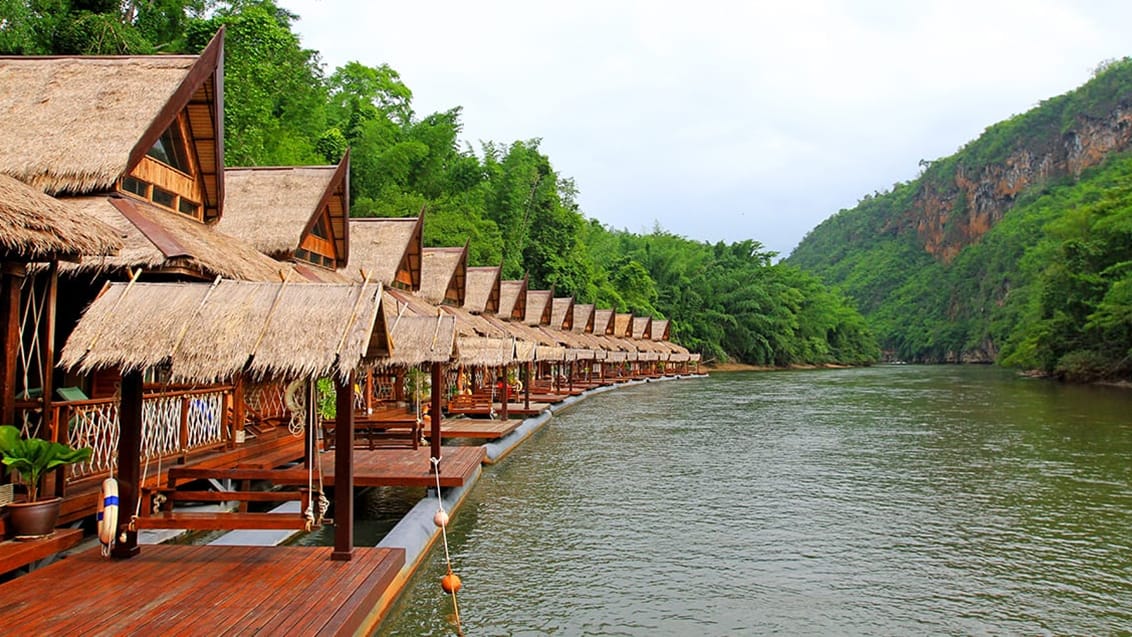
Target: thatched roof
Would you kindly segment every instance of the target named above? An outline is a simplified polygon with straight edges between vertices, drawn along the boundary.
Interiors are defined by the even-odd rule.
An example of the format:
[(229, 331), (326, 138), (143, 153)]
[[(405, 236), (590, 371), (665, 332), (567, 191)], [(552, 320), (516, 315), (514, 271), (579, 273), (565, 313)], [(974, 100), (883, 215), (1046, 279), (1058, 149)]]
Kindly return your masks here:
[(455, 317), (457, 321), (457, 335), (464, 336), (501, 337), (509, 334), (506, 330), (499, 327), (481, 315), (473, 314), (465, 309), (448, 306), (441, 306), (441, 311)]
[(487, 267), (467, 267), (466, 272), (466, 287), (464, 308), (471, 312), (481, 314), (485, 313), (494, 314), (499, 312), (501, 267), (497, 266)]
[(632, 337), (633, 316), (631, 313), (616, 313), (613, 320), (614, 326), (612, 335), (619, 338), (628, 338)]
[(349, 263), (346, 269), (346, 275), (361, 280), (360, 271), (365, 270), (372, 278), (386, 286), (412, 290), (419, 290), (421, 283), (422, 216), (406, 218), (353, 218), (349, 220), (349, 234), (350, 240)]
[(457, 336), (457, 360), (464, 366), (500, 367), (511, 364), (514, 360), (514, 340), (510, 338), (498, 338), (467, 336)]
[(87, 309), (63, 349), (59, 365), (79, 373), (114, 367), (127, 371), (169, 365), (175, 382), (214, 382), (245, 373), (254, 379), (310, 377), (332, 374), (342, 377), (366, 363), (388, 355), (388, 338), (380, 311), (381, 285), (244, 282), (218, 279), (215, 283), (110, 283)]
[(500, 282), (500, 302), (497, 314), (502, 318), (521, 322), (525, 320), (526, 314), (528, 287), (528, 277), (518, 280), (505, 280)]
[(613, 320), (614, 311), (611, 309), (596, 309), (594, 315), (592, 333), (599, 335), (613, 334)]
[(445, 314), (438, 314), (434, 316), (423, 316), (414, 314), (408, 311), (405, 305), (398, 314), (386, 309), (386, 319), (388, 324), (393, 354), (383, 362), (387, 366), (411, 366), (436, 362), (446, 362), (452, 359), (455, 352), (456, 322), (453, 316)]
[(337, 166), (225, 168), (225, 214), (216, 227), (221, 231), (249, 243), (265, 254), (281, 260), (291, 259), (325, 213), (329, 216), (328, 232), (337, 256), (333, 269), (347, 266), (349, 245), (348, 202), (348, 176), (349, 162), (347, 154)]
[(538, 345), (536, 348), (536, 360), (557, 361), (562, 361), (566, 360), (566, 348), (559, 346), (550, 346)]
[(422, 249), (420, 296), (431, 303), (451, 305), (459, 308), (464, 306), (466, 283), (467, 244), (463, 247), (427, 248)]
[(205, 219), (216, 219), (223, 190), (217, 177), (222, 169), (222, 122), (212, 120), (223, 116), (222, 79), (223, 36), (221, 31), (199, 56), (176, 55), (99, 57), (0, 57), (0, 114), (0, 171), (49, 194), (91, 194), (113, 190), (117, 181), (136, 165), (181, 112), (187, 111), (201, 170), (206, 179)]
[(527, 290), (527, 300), (525, 312), (525, 323), (532, 326), (541, 324), (546, 325), (550, 325), (552, 314), (552, 308), (553, 290)]
[(593, 324), (595, 308), (593, 304), (575, 304), (573, 307), (572, 328), (575, 333), (586, 333), (593, 332)]
[(537, 343), (519, 340), (515, 340), (515, 362), (531, 362), (535, 360), (537, 351)]
[(550, 325), (556, 328), (566, 330), (571, 330), (573, 326), (573, 315), (574, 297), (569, 297), (553, 298), (552, 305)]
[(172, 214), (147, 202), (120, 196), (70, 197), (61, 201), (113, 228), (123, 238), (123, 248), (113, 257), (86, 257), (77, 264), (66, 266), (65, 271), (82, 271), (99, 272), (130, 268), (167, 271), (210, 279), (218, 275), (228, 278), (253, 281), (279, 281), (282, 274), (291, 269), (289, 265), (279, 263), (243, 242), (217, 231), (214, 226), (203, 224), (185, 216)]
[(42, 192), (6, 175), (0, 174), (0, 259), (30, 262), (60, 258), (74, 259), (81, 255), (110, 255), (122, 247), (122, 239), (114, 229)]
[(670, 321), (662, 319), (658, 319), (651, 322), (651, 336), (654, 341), (669, 341), (669, 331)]
[(632, 324), (632, 337), (636, 339), (651, 339), (651, 326), (652, 322), (651, 317), (634, 317)]

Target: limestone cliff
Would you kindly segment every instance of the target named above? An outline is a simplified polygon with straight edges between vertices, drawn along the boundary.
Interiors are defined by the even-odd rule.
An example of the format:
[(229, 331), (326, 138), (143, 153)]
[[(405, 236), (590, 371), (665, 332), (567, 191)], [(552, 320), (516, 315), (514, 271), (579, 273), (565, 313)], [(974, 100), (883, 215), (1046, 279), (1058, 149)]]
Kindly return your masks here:
[(937, 171), (948, 171), (948, 175), (936, 175), (936, 179), (924, 179), (909, 208), (889, 221), (886, 230), (902, 233), (914, 230), (926, 252), (948, 263), (965, 247), (975, 242), (1008, 211), (1019, 194), (1029, 188), (1067, 177), (1076, 179), (1086, 169), (1100, 163), (1111, 153), (1123, 151), (1132, 147), (1132, 103), (1122, 101), (1113, 110), (1099, 117), (1077, 114), (1067, 131), (1053, 130), (1046, 136), (1022, 140), (1003, 160), (971, 169), (958, 161), (942, 162)]

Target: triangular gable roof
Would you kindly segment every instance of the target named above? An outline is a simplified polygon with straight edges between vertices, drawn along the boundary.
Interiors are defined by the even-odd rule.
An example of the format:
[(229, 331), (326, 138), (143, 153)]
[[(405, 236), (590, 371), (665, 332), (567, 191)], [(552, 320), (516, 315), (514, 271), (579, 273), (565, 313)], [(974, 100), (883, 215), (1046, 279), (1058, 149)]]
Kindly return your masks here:
[(572, 328), (575, 332), (586, 333), (593, 333), (594, 329), (595, 307), (593, 304), (575, 304), (573, 308), (573, 324)]
[(550, 325), (555, 328), (570, 331), (573, 327), (573, 316), (574, 298), (572, 297), (559, 297), (553, 299)]
[(215, 230), (214, 226), (202, 224), (188, 217), (172, 214), (144, 201), (118, 196), (69, 197), (60, 201), (112, 227), (123, 239), (123, 247), (116, 255), (108, 257), (86, 257), (78, 264), (65, 266), (67, 271), (103, 272), (116, 269), (139, 268), (211, 279), (216, 276), (251, 281), (276, 281), (292, 267), (288, 264), (281, 264), (260, 252), (250, 245)]
[(633, 315), (630, 313), (616, 313), (613, 320), (614, 324), (613, 332), (613, 336), (620, 338), (632, 338)]
[(594, 314), (593, 333), (597, 335), (613, 335), (614, 321), (613, 322), (614, 310), (610, 309), (595, 309)]
[(543, 325), (550, 325), (552, 317), (552, 309), (553, 289), (549, 290), (528, 290), (525, 314), (525, 323), (532, 326)]
[(107, 255), (116, 252), (122, 245), (121, 239), (114, 229), (87, 214), (9, 176), (0, 174), (0, 261), (16, 261), (27, 262), (60, 259), (76, 259), (80, 255)]
[(497, 315), (504, 319), (525, 322), (528, 290), (528, 275), (520, 280), (505, 280), (500, 282), (500, 303)]
[(337, 259), (331, 269), (346, 267), (348, 262), (349, 246), (349, 197), (348, 184), (349, 164), (348, 155), (336, 166), (226, 168), (225, 173), (225, 215), (217, 226), (219, 230), (253, 245), (262, 252), (277, 259), (289, 260), (311, 234), (325, 212), (329, 218), (329, 232), (332, 236)]
[(668, 341), (670, 337), (669, 331), (670, 327), (670, 323), (669, 320), (658, 319), (651, 322), (651, 336), (654, 341)]
[(466, 288), (464, 308), (473, 313), (481, 313), (494, 314), (499, 311), (501, 289), (501, 266), (489, 266), (487, 267), (467, 267), (466, 272)]
[(632, 325), (632, 338), (639, 339), (651, 340), (651, 330), (652, 318), (647, 316), (645, 317), (634, 317)]
[(246, 373), (254, 379), (315, 377), (331, 373), (343, 378), (364, 364), (372, 364), (389, 354), (389, 338), (381, 308), (381, 285), (243, 282), (218, 279), (215, 283), (109, 283), (86, 311), (63, 348), (60, 365), (83, 374), (106, 368), (141, 370), (168, 364), (175, 382), (214, 382)]
[(346, 275), (361, 281), (360, 271), (365, 270), (371, 277), (387, 286), (419, 291), (421, 283), (421, 259), (423, 214), (416, 217), (398, 218), (353, 218), (349, 220), (350, 254)]
[(0, 57), (0, 114), (0, 171), (50, 194), (84, 195), (109, 191), (145, 157), (147, 152), (182, 112), (186, 112), (204, 187), (204, 221), (219, 219), (223, 197), (223, 29), (199, 55), (75, 57)]
[(464, 247), (426, 248), (422, 249), (420, 296), (431, 303), (451, 305), (455, 307), (462, 307), (465, 301), (467, 258), (467, 243)]

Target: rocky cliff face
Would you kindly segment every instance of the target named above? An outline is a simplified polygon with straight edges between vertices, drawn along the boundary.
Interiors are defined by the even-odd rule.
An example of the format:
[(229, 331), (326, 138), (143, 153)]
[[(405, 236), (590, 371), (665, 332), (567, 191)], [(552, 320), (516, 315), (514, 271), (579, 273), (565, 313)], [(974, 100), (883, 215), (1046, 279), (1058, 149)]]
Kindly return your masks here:
[(927, 252), (948, 263), (966, 246), (975, 242), (1009, 210), (1018, 194), (1029, 187), (1067, 176), (1077, 177), (1086, 169), (1099, 163), (1110, 153), (1123, 151), (1132, 147), (1132, 104), (1123, 104), (1104, 118), (1077, 117), (1076, 125), (1058, 138), (1045, 140), (1043, 144), (1017, 148), (1003, 162), (985, 166), (975, 172), (957, 164), (952, 183), (942, 188), (925, 183), (909, 208), (903, 215), (892, 221), (887, 230), (898, 232), (914, 231)]

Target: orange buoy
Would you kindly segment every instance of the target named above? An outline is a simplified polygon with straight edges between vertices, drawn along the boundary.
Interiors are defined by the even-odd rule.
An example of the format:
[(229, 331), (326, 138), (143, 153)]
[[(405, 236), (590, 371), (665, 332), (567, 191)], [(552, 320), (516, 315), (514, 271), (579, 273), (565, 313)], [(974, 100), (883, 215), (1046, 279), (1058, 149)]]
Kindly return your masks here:
[(449, 520), (448, 514), (442, 509), (441, 509), (436, 512), (433, 520), (435, 525), (438, 527), (446, 527)]
[(450, 572), (442, 578), (441, 581), (442, 589), (447, 593), (452, 594), (460, 590), (462, 586), (461, 579), (454, 573)]

